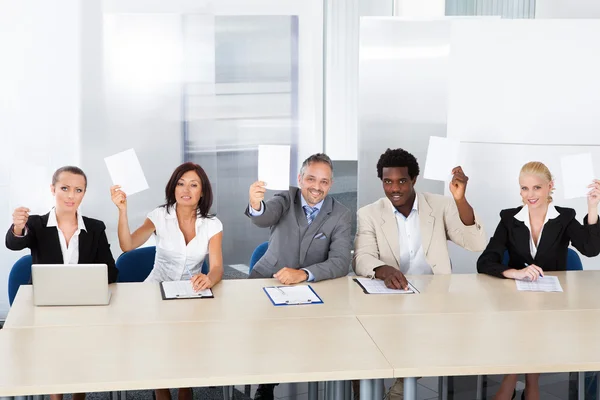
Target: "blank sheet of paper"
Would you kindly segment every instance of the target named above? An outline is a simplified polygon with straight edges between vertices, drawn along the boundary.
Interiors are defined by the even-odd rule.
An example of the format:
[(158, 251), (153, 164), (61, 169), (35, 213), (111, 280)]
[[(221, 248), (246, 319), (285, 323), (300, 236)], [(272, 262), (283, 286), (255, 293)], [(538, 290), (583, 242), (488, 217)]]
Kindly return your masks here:
[(290, 146), (286, 145), (258, 145), (258, 180), (266, 182), (266, 188), (272, 190), (289, 190), (290, 160)]
[(148, 184), (134, 149), (130, 149), (105, 158), (105, 162), (114, 185), (120, 185), (123, 192), (128, 196), (140, 192), (149, 188)]
[(369, 294), (409, 294), (418, 293), (409, 281), (409, 290), (394, 289), (386, 288), (384, 281), (379, 279), (361, 278), (354, 278), (364, 290)]
[(460, 148), (460, 140), (431, 136), (429, 142), (425, 168), (424, 175), (424, 179), (437, 180), (447, 182), (452, 179), (452, 169), (458, 165)]
[(536, 281), (532, 282), (533, 281), (516, 280), (517, 290), (522, 291), (528, 291), (551, 292), (564, 292), (560, 284), (558, 277), (554, 276), (545, 276), (543, 277), (539, 277)]
[(304, 304), (321, 303), (321, 300), (311, 288), (310, 286), (300, 285), (298, 286), (285, 286), (265, 287), (264, 290), (275, 305), (293, 305)]
[(591, 190), (586, 186), (590, 185), (595, 177), (592, 157), (590, 153), (585, 153), (581, 154), (571, 155), (561, 157), (562, 182), (561, 183), (564, 189), (564, 195), (565, 199), (571, 199), (581, 197), (587, 197), (587, 193)]
[(12, 224), (12, 214), (15, 208), (20, 207), (25, 207), (30, 209), (30, 214), (44, 215), (54, 206), (55, 202), (51, 192), (52, 174), (49, 169), (43, 166), (25, 163), (21, 163), (18, 167), (14, 167), (10, 172), (9, 184), (10, 189), (9, 194), (9, 212)]

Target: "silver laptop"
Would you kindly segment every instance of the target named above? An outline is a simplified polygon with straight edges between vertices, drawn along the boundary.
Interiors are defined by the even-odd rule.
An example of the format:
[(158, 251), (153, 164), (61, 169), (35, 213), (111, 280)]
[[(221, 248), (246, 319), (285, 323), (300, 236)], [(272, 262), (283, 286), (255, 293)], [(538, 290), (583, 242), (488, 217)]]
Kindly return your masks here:
[(66, 306), (89, 305), (105, 305), (109, 304), (111, 294), (108, 285), (107, 264), (32, 264), (33, 301), (35, 306)]

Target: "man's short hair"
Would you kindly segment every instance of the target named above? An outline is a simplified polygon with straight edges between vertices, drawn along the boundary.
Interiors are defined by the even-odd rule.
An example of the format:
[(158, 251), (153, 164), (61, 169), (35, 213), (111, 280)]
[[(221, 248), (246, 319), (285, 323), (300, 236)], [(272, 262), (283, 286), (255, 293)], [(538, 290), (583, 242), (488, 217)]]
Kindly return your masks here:
[(318, 162), (327, 164), (330, 168), (332, 174), (331, 175), (333, 179), (333, 165), (331, 160), (329, 156), (328, 156), (324, 153), (316, 153), (307, 158), (302, 164), (300, 172), (300, 176), (304, 175), (306, 169), (310, 164)]
[(377, 164), (377, 175), (380, 180), (383, 176), (383, 168), (403, 167), (407, 167), (410, 178), (413, 179), (418, 176), (420, 172), (418, 163), (415, 157), (410, 153), (400, 148), (396, 149), (388, 149), (381, 156)]

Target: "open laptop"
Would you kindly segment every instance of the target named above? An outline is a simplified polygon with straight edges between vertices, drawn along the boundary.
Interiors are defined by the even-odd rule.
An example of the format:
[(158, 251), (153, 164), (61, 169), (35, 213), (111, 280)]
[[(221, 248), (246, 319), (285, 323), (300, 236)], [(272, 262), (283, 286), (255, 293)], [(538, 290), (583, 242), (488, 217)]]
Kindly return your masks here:
[(89, 305), (109, 305), (111, 293), (108, 287), (107, 264), (32, 264), (33, 301), (35, 306), (66, 306)]

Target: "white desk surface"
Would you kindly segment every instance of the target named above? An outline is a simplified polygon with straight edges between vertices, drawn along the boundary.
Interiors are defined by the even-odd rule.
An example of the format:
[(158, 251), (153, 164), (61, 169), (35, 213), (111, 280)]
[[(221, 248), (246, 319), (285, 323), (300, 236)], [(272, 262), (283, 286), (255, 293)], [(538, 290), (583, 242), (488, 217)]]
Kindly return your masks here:
[(162, 300), (158, 284), (150, 283), (123, 283), (110, 285), (112, 296), (109, 306), (45, 307), (37, 307), (33, 305), (32, 287), (28, 285), (20, 288), (7, 317), (5, 328), (41, 327), (47, 326), (124, 324), (224, 320), (243, 320), (342, 316), (353, 316), (348, 297), (348, 283), (346, 278), (309, 284), (322, 299), (324, 303), (301, 306), (275, 307), (262, 289), (266, 286), (277, 285), (276, 279), (256, 279), (224, 280), (213, 288), (214, 298), (196, 299)]
[(355, 317), (308, 318), (226, 321), (209, 321), (186, 323), (51, 327), (28, 329), (0, 329), (0, 396), (146, 389), (153, 388), (192, 387), (215, 385), (254, 384), (269, 382), (304, 382), (308, 381), (383, 378), (392, 377), (392, 368)]
[(540, 373), (574, 371), (599, 371), (600, 365), (600, 310), (582, 310), (578, 311), (546, 311), (475, 314), (439, 314), (364, 316), (357, 317), (394, 369), (394, 377), (448, 376), (517, 373)]
[(158, 284), (146, 283), (127, 283), (110, 285), (113, 292), (110, 305), (105, 307), (33, 307), (31, 286), (24, 286), (20, 288), (6, 321), (5, 328), (16, 328), (73, 325), (91, 325), (184, 322), (219, 320), (229, 320), (332, 317), (362, 315), (477, 313), (520, 311), (600, 309), (600, 298), (597, 294), (597, 289), (600, 285), (600, 271), (573, 271), (550, 273), (559, 277), (564, 293), (517, 292), (514, 280), (501, 279), (479, 274), (429, 275), (408, 277), (421, 293), (414, 295), (368, 295), (349, 277), (310, 284), (325, 303), (306, 306), (274, 307), (261, 288), (278, 284), (274, 279), (247, 279), (222, 281), (214, 289), (215, 299), (162, 300)]

